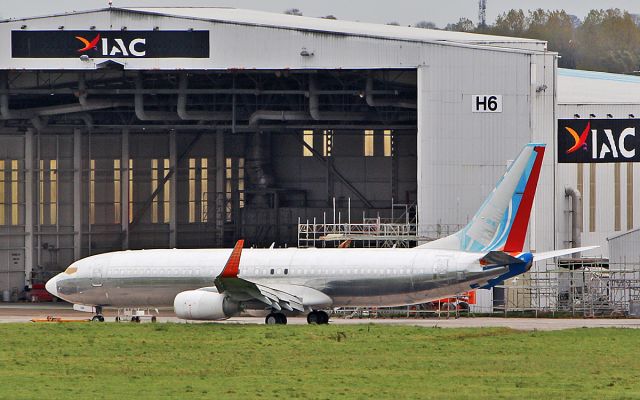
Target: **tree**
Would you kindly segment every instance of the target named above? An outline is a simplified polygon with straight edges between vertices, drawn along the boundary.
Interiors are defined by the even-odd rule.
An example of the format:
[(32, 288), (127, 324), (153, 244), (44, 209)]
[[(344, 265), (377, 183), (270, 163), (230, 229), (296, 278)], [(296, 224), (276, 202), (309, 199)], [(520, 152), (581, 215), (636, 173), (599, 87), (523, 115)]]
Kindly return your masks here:
[(518, 10), (513, 9), (498, 16), (495, 23), (488, 31), (493, 34), (505, 36), (521, 36), (528, 30), (528, 22), (522, 9)]
[(629, 73), (637, 70), (640, 63), (640, 30), (629, 13), (616, 9), (591, 10), (581, 25), (576, 31), (576, 38), (578, 43), (577, 62), (577, 67), (583, 69), (597, 70), (624, 73)]
[(417, 28), (428, 29), (437, 29), (437, 27), (435, 23), (428, 21), (420, 21), (413, 25)]
[(460, 18), (460, 20), (456, 23), (451, 24), (453, 23), (448, 24), (445, 28), (445, 30), (451, 31), (466, 32), (473, 32), (477, 29), (476, 28), (475, 24), (470, 20), (466, 18)]
[(394, 21), (386, 23), (386, 25), (397, 26), (401, 25), (396, 21)]
[(328, 15), (321, 18), (326, 19), (337, 20), (337, 18), (333, 15)]
[(301, 16), (303, 15), (302, 11), (296, 8), (292, 8), (284, 11), (284, 14), (290, 15)]
[(546, 11), (539, 9), (530, 12), (527, 18), (528, 28), (523, 36), (536, 39), (547, 40), (549, 50), (558, 52), (561, 56), (559, 63), (559, 67), (570, 68), (576, 68), (576, 62), (575, 30), (573, 18), (563, 10)]

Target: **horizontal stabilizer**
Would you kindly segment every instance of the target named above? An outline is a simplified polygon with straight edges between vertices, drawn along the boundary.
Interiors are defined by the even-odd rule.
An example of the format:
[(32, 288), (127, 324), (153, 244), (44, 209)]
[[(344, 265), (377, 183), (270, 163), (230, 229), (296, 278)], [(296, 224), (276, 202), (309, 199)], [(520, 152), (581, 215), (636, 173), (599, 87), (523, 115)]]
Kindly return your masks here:
[(546, 252), (537, 253), (533, 254), (534, 261), (539, 261), (547, 259), (554, 258), (577, 253), (594, 249), (601, 247), (599, 246), (589, 246), (585, 247), (575, 248), (558, 250)]
[(484, 257), (480, 259), (480, 263), (484, 266), (484, 269), (489, 269), (494, 266), (501, 266), (522, 263), (526, 262), (518, 258), (512, 256), (507, 253), (499, 251), (492, 251), (487, 253)]

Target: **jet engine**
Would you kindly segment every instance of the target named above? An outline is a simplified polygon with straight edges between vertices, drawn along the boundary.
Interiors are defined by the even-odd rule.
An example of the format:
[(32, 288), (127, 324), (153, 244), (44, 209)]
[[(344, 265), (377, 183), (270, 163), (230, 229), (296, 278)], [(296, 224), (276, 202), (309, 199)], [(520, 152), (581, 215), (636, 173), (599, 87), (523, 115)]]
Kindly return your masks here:
[(177, 317), (182, 319), (199, 320), (219, 320), (226, 319), (239, 312), (240, 308), (239, 303), (231, 300), (226, 295), (208, 291), (200, 290), (191, 290), (179, 293), (174, 300), (174, 310)]

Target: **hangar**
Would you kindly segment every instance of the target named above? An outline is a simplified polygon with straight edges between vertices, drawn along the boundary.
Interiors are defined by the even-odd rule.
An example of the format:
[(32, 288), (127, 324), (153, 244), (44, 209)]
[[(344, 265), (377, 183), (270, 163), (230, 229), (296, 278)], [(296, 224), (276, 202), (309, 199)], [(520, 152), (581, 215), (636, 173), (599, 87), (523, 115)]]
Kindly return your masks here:
[[(222, 8), (110, 8), (0, 22), (0, 272), (0, 288), (18, 296), (25, 284), (41, 282), (79, 258), (97, 253), (128, 248), (229, 246), (239, 236), (256, 246), (295, 245), (299, 218), (322, 218), (334, 204), (358, 215), (390, 215), (394, 202), (416, 205), (419, 238), (435, 238), (444, 228), (466, 224), (507, 164), (528, 141), (555, 143), (556, 105), (556, 54), (548, 51), (544, 41), (377, 25)], [(528, 240), (531, 250), (547, 250), (564, 244), (556, 226), (565, 216), (563, 185), (555, 180), (555, 145), (547, 148)]]

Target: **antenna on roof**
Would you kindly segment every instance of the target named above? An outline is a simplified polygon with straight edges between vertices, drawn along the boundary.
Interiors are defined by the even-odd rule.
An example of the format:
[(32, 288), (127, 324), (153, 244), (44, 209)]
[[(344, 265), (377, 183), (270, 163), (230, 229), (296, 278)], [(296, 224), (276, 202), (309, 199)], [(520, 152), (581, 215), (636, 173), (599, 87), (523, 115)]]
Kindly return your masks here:
[(479, 27), (484, 28), (486, 27), (486, 14), (487, 0), (479, 0), (479, 14), (478, 23)]
[(109, 7), (113, 7), (112, 6), (113, 1), (111, 0), (109, 0), (108, 3)]

